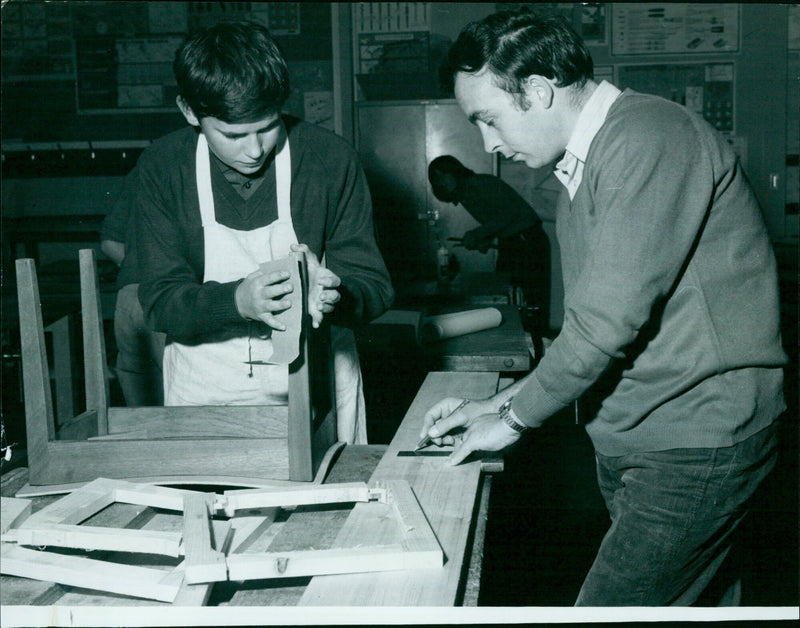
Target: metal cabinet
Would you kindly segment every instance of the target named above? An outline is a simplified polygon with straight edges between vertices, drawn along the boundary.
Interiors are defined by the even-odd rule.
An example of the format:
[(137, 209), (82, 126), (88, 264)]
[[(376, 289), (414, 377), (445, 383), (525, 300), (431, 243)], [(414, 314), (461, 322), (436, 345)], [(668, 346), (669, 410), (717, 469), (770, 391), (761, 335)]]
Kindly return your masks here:
[(454, 100), (433, 100), (429, 101), (390, 101), (358, 103), (356, 115), (358, 152), (371, 189), (378, 241), (393, 278), (397, 282), (435, 278), (436, 251), (442, 242), (457, 259), (463, 272), (485, 272), (494, 270), (497, 253), (493, 250), (485, 254), (454, 247), (447, 237), (459, 237), (479, 224), (462, 207), (440, 202), (432, 195), (427, 177), (427, 164), (438, 155), (451, 154), (477, 173), (496, 173), (495, 156), (485, 153), (480, 133), (476, 127), (470, 124)]

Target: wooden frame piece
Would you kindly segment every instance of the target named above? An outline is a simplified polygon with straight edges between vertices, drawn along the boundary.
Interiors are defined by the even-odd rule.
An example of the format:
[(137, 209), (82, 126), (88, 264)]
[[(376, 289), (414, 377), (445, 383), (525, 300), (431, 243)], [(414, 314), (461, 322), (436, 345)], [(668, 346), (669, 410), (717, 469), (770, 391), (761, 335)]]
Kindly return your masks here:
[[(384, 528), (395, 527), (390, 542), (359, 545), (355, 547), (334, 547), (329, 549), (247, 553), (232, 553), (227, 556), (228, 578), (233, 581), (269, 578), (304, 577), (308, 576), (442, 567), (444, 560), (443, 551), (408, 483), (399, 479), (373, 488), (361, 483), (317, 487), (307, 491), (286, 491), (286, 505), (357, 502), (368, 502), (381, 510), (374, 517)], [(260, 490), (256, 491), (235, 491), (226, 493), (227, 510), (277, 505), (278, 491)]]
[(159, 569), (119, 564), (77, 556), (72, 556), (28, 549), (9, 543), (1, 543), (0, 567), (3, 574), (29, 578), (102, 591), (169, 602), (174, 602), (181, 588), (181, 581), (174, 572), (169, 572)]
[[(191, 566), (188, 559), (168, 570), (119, 563), (91, 558), (26, 549), (19, 545), (44, 546), (163, 555), (177, 557), (185, 553), (183, 535), (179, 532), (173, 532), (79, 525), (115, 502), (174, 510), (183, 510), (186, 503), (215, 504), (215, 496), (194, 491), (139, 485), (123, 481), (100, 478), (43, 508), (3, 534), (1, 571), (6, 574), (173, 603), (183, 591), (184, 602), (203, 602), (209, 591), (188, 591), (184, 584), (185, 574)], [(232, 527), (230, 522), (214, 522), (213, 527), (207, 523), (206, 534), (192, 540), (192, 555), (216, 553), (215, 546), (225, 551), (230, 540)], [(201, 550), (198, 544), (206, 542), (209, 546)]]
[[(439, 567), (443, 565), (443, 552), (408, 483), (404, 481), (388, 482), (381, 486), (369, 487), (364, 483), (347, 483), (289, 489), (261, 489), (228, 491), (223, 496), (195, 491), (139, 485), (123, 481), (100, 478), (43, 508), (3, 536), (3, 573), (173, 602), (181, 584), (178, 572), (188, 585), (219, 581), (289, 577)], [(220, 509), (232, 517), (239, 510), (351, 502), (373, 503), (381, 510), (374, 516), (395, 529), (392, 540), (387, 543), (282, 552), (228, 553), (232, 539), (233, 522), (215, 522), (210, 517)], [(182, 533), (78, 525), (116, 502), (183, 511)], [(49, 546), (178, 556), (183, 553), (186, 559), (168, 574), (161, 570), (25, 549), (18, 545)], [(242, 528), (263, 531), (251, 516)], [(247, 542), (246, 538), (237, 545), (244, 550)], [(264, 519), (274, 520), (274, 512)]]
[[(314, 478), (329, 448), (336, 443), (336, 421), (330, 344), (316, 330), (312, 331), (305, 298), (297, 298), (303, 308), (298, 357), (289, 366), (289, 406), (159, 407), (119, 408), (109, 406), (109, 386), (95, 250), (80, 250), (81, 292), (87, 410), (65, 422), (56, 430), (36, 272), (33, 259), (16, 260), (26, 421), (31, 485), (63, 484), (89, 481), (99, 477), (136, 479), (145, 475), (177, 477), (216, 476), (221, 485), (229, 475), (239, 483), (243, 479), (311, 482)], [(284, 264), (298, 283), (293, 294), (306, 296), (308, 288), (306, 261), (303, 253), (293, 253), (275, 264)]]
[(31, 515), (16, 528), (4, 534), (3, 540), (30, 546), (48, 546), (110, 551), (144, 553), (178, 557), (184, 554), (181, 532), (157, 531), (79, 525), (113, 503), (124, 503), (178, 511), (183, 510), (185, 500), (191, 496), (208, 497), (205, 493), (170, 488), (139, 485), (120, 480), (99, 478)]

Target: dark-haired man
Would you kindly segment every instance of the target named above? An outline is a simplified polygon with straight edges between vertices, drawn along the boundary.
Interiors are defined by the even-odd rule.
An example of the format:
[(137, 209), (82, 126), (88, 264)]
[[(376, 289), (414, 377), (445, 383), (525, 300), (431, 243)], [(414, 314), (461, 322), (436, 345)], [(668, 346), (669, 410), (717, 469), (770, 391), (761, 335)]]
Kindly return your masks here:
[[(593, 63), (582, 41), (564, 21), (521, 13), (499, 13), (467, 26), (449, 51), (445, 76), (452, 77), (459, 106), (482, 133), (485, 149), (538, 168), (558, 160), (555, 173), (564, 185), (557, 212), (557, 232), (561, 250), (565, 293), (563, 328), (532, 373), (490, 399), (473, 401), (449, 416), (462, 400), (445, 398), (426, 413), (422, 433), (455, 446), (450, 462), (459, 463), (474, 451), (503, 449), (587, 392), (597, 398), (597, 410), (584, 419), (596, 453), (598, 479), (612, 522), (579, 594), (577, 605), (685, 605), (698, 603), (729, 552), (735, 530), (747, 512), (750, 497), (776, 463), (776, 419), (785, 408), (782, 387), (785, 356), (780, 339), (776, 263), (759, 207), (730, 146), (706, 121), (674, 102), (592, 81)], [(467, 426), (463, 435), (448, 434), (456, 426)]]
[(290, 90), (286, 63), (266, 28), (252, 22), (224, 22), (189, 36), (177, 52), (173, 66), (178, 86), (177, 103), (189, 126), (156, 141), (143, 153), (136, 166), (138, 184), (135, 193), (135, 240), (141, 281), (139, 295), (146, 319), (155, 330), (167, 333), (164, 361), (164, 392), (166, 405), (268, 405), (287, 401), (287, 366), (268, 364), (272, 351), (269, 330), (282, 328), (274, 315), (289, 306), (287, 273), (260, 273), (258, 264), (284, 256), (297, 247), (307, 250), (311, 285), (310, 312), (315, 325), (330, 316), (335, 360), (339, 441), (366, 442), (360, 371), (351, 327), (382, 314), (394, 298), (388, 274), (374, 238), (370, 198), (366, 181), (352, 149), (334, 134), (280, 113)]
[(474, 172), (451, 155), (442, 155), (432, 160), (428, 168), (428, 177), (434, 197), (443, 202), (462, 205), (481, 225), (464, 233), (461, 244), (468, 250), (477, 250), (484, 254), (497, 241), (498, 254), (495, 268), (498, 272), (509, 272), (512, 285), (521, 287), (527, 305), (538, 307), (543, 321), (549, 320), (550, 278), (550, 247), (540, 219), (532, 207), (507, 183), (498, 177)]

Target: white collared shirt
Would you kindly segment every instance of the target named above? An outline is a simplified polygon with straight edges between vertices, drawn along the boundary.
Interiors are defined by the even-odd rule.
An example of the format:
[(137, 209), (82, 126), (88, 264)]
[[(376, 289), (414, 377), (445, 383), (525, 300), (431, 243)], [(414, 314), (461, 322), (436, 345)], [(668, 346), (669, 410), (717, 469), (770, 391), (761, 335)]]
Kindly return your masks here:
[(566, 188), (572, 201), (581, 182), (585, 161), (592, 141), (604, 122), (610, 108), (621, 92), (618, 88), (606, 81), (602, 81), (586, 103), (579, 116), (572, 134), (566, 148), (565, 156), (556, 164), (554, 174)]

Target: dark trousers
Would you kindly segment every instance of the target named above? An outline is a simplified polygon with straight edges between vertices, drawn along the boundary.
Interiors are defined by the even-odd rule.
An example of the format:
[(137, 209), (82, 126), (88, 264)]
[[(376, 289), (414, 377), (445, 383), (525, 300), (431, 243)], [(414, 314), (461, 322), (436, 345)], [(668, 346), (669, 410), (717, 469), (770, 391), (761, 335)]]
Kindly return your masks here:
[(115, 369), (127, 406), (131, 407), (163, 405), (163, 380), (162, 365), (166, 334), (153, 332), (147, 327), (138, 297), (138, 284), (130, 284), (118, 290), (114, 321), (115, 337), (118, 351)]
[(719, 571), (731, 548), (735, 532), (747, 513), (750, 500), (759, 485), (774, 467), (777, 456), (777, 429), (774, 425), (731, 447), (715, 449), (704, 448), (671, 450), (612, 457), (597, 455), (598, 482), (612, 522), (578, 596), (575, 606), (649, 606), (711, 604), (702, 595)]

